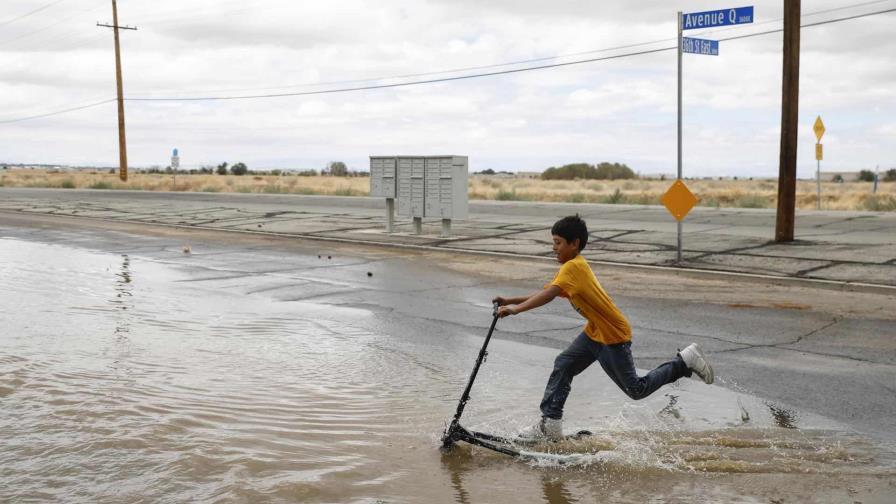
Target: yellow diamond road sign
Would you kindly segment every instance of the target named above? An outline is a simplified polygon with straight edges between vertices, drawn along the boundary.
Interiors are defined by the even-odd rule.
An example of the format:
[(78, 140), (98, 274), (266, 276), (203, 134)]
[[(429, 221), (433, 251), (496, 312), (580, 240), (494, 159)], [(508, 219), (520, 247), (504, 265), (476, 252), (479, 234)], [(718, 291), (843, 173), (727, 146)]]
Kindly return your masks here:
[(687, 187), (681, 179), (675, 181), (672, 185), (662, 197), (661, 201), (667, 209), (678, 221), (682, 221), (699, 200)]
[(813, 126), (813, 130), (815, 134), (819, 143), (821, 139), (826, 130), (821, 118), (818, 116)]

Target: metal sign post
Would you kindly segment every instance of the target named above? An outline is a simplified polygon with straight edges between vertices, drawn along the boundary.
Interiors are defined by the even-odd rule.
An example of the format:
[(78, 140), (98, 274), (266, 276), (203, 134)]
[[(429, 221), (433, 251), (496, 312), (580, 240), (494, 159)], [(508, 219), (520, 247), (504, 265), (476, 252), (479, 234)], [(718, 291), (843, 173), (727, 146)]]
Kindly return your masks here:
[(820, 174), (820, 161), (822, 160), (823, 154), (822, 145), (820, 141), (825, 131), (825, 127), (819, 115), (817, 118), (813, 126), (813, 130), (817, 138), (816, 149), (817, 171), (816, 175), (817, 183), (817, 209), (821, 210), (821, 197)]
[[(719, 52), (719, 41), (683, 37), (683, 30), (707, 28), (719, 26), (749, 23), (753, 23), (753, 6), (683, 14), (680, 10), (677, 14), (677, 38), (678, 42), (677, 53), (678, 74), (677, 79), (677, 107), (678, 111), (677, 124), (677, 180), (663, 198), (683, 189), (682, 193), (686, 192), (690, 197), (683, 200), (693, 199), (692, 207), (696, 200), (682, 181), (683, 174), (682, 161), (682, 118), (683, 114), (682, 95), (682, 67), (683, 53), (689, 53), (718, 56)], [(670, 209), (677, 220), (677, 262), (682, 262), (682, 236), (683, 226), (682, 221), (690, 206), (683, 213)], [(671, 207), (664, 202), (667, 208)]]
[[(678, 84), (677, 89), (677, 108), (678, 112), (677, 123), (677, 180), (681, 182), (682, 176), (682, 71), (683, 49), (682, 39), (683, 37), (683, 15), (680, 10), (677, 15), (677, 19), (678, 31), (677, 36), (678, 44), (677, 55), (678, 75), (677, 80)], [(682, 262), (682, 235), (683, 227), (682, 220), (677, 220), (677, 262)]]

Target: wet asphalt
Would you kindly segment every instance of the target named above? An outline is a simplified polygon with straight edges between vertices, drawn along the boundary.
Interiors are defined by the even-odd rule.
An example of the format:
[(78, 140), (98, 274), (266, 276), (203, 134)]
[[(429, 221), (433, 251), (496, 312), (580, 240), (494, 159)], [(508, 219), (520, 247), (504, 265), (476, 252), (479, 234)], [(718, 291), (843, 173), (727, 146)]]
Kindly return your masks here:
[[(851, 315), (849, 308), (835, 313), (799, 307), (689, 300), (650, 294), (650, 284), (667, 285), (673, 281), (680, 290), (700, 288), (662, 270), (634, 277), (620, 269), (604, 276), (601, 267), (593, 267), (634, 327), (633, 353), (637, 367), (647, 370), (665, 361), (690, 342), (699, 342), (713, 362), (719, 386), (764, 398), (771, 409), (785, 412), (798, 428), (802, 412), (822, 416), (891, 445), (896, 431), (896, 321), (892, 311), (876, 315), (865, 312)], [(154, 259), (214, 257), (216, 263), (225, 265), (235, 284), (244, 276), (270, 275), (280, 270), (306, 269), (316, 281), (299, 286), (275, 286), (284, 300), (312, 299), (316, 303), (367, 310), (376, 315), (384, 333), (424, 334), (459, 333), (484, 336), (491, 319), (489, 299), (498, 294), (513, 295), (540, 288), (552, 268), (543, 262), (514, 263), (512, 279), (474, 273), (497, 267), (503, 258), (462, 257), (450, 252), (426, 252), (288, 238), (257, 236), (217, 231), (174, 229), (128, 223), (35, 214), (0, 212), (0, 237), (50, 243)], [(500, 321), (495, 338), (561, 350), (581, 330), (581, 321), (567, 303), (556, 301), (538, 311)], [(838, 291), (799, 289), (797, 302), (811, 303), (813, 297), (838, 297)], [(868, 293), (867, 302), (887, 305), (888, 294)], [(453, 261), (477, 263), (463, 272), (445, 266)], [(743, 289), (744, 299), (750, 299), (751, 283), (730, 284), (730, 290)], [(626, 283), (647, 282), (647, 288), (630, 295)], [(843, 303), (865, 303), (861, 297)], [(601, 373), (596, 367), (585, 372)]]
[(684, 221), (682, 262), (677, 262), (676, 222), (662, 206), (579, 204), (495, 201), (471, 201), (469, 219), (453, 222), (450, 236), (442, 236), (439, 219), (424, 219), (421, 235), (413, 233), (411, 219), (396, 217), (394, 233), (385, 233), (385, 200), (377, 198), (225, 193), (196, 193), (22, 188), (0, 188), (0, 211), (33, 214), (68, 215), (108, 220), (260, 233), (388, 245), (536, 257), (550, 256), (550, 227), (557, 218), (577, 212), (587, 220), (592, 238), (583, 255), (592, 262), (654, 266), (674, 266), (692, 271), (732, 272), (825, 282), (885, 286), (896, 294), (896, 212), (796, 211), (795, 242), (781, 243), (773, 242), (776, 215), (773, 209), (747, 209), (695, 208)]

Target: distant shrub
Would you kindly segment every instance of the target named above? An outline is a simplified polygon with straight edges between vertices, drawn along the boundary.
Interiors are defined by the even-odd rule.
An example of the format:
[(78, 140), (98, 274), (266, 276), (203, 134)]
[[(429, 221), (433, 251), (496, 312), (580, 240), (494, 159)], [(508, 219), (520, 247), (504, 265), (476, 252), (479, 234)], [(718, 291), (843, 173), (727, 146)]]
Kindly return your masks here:
[(547, 169), (542, 173), (541, 178), (547, 180), (601, 179), (610, 180), (636, 178), (636, 174), (625, 164), (602, 162), (595, 166), (585, 163), (579, 163), (569, 164), (559, 167), (551, 167)]
[(602, 162), (596, 166), (596, 177), (593, 178), (614, 180), (619, 179), (631, 179), (636, 178), (635, 173), (625, 164)]
[(609, 204), (618, 204), (623, 202), (624, 196), (620, 189), (616, 188), (613, 194), (607, 196), (605, 202)]
[(864, 200), (863, 205), (866, 210), (885, 212), (896, 211), (896, 197), (889, 195), (870, 195)]
[(585, 179), (591, 179), (596, 178), (596, 170), (592, 165), (585, 163), (576, 163), (574, 164), (569, 164), (559, 167), (551, 167), (547, 169), (542, 173), (541, 178), (545, 180), (562, 180)]
[(230, 169), (231, 174), (239, 176), (246, 175), (248, 172), (248, 166), (241, 162), (237, 162), (239, 163), (234, 164)]
[(100, 189), (107, 190), (112, 189), (112, 185), (108, 182), (103, 181), (99, 181), (90, 185), (89, 188), (94, 189)]
[(857, 181), (866, 182), (873, 182), (875, 179), (875, 173), (870, 170), (861, 170), (857, 177)]
[(896, 182), (896, 168), (894, 168), (886, 171), (882, 179), (885, 182)]
[(65, 179), (67, 180), (63, 180), (59, 187), (69, 189), (74, 189), (76, 186), (74, 180), (70, 179)]
[(207, 185), (202, 187), (200, 191), (202, 192), (206, 192), (213, 193), (220, 192), (220, 188), (217, 186)]
[(744, 195), (737, 198), (733, 201), (733, 206), (739, 208), (767, 208), (769, 205), (769, 199), (763, 196), (754, 194), (747, 194), (749, 195)]
[(515, 189), (509, 191), (502, 189), (497, 192), (495, 198), (497, 200), (508, 201), (517, 200), (517, 195)]

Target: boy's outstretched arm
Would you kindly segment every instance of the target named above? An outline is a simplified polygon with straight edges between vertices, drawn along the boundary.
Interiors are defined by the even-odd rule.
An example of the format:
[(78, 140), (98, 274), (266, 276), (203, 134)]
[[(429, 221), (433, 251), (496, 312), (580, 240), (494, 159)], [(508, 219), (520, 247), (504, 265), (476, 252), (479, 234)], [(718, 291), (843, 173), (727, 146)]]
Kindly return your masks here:
[(535, 293), (522, 302), (513, 306), (501, 306), (498, 311), (498, 316), (502, 318), (507, 316), (516, 314), (539, 307), (551, 301), (556, 297), (562, 293), (561, 289), (555, 285), (551, 285), (541, 291)]
[(499, 306), (512, 305), (520, 304), (537, 295), (543, 291), (539, 290), (523, 296), (509, 297), (496, 296), (492, 301), (494, 303), (498, 303)]

